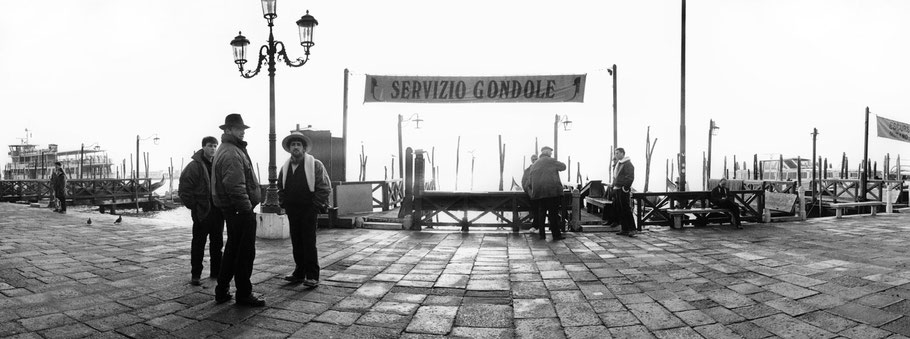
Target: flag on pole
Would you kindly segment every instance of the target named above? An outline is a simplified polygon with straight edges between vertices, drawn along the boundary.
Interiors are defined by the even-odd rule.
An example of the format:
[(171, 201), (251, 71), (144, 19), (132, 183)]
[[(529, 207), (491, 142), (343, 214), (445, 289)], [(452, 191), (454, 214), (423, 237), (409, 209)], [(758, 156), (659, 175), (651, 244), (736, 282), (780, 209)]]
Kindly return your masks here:
[(886, 138), (906, 142), (910, 142), (910, 124), (905, 123), (877, 116), (877, 129), (879, 137)]

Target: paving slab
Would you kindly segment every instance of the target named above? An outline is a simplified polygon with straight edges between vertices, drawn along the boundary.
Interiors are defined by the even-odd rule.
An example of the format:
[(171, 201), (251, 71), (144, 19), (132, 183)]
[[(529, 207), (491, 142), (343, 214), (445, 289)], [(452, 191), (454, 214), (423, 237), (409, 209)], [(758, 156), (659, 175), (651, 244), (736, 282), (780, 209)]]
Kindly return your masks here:
[(896, 314), (854, 303), (849, 303), (827, 310), (830, 312), (841, 316), (845, 318), (877, 327), (898, 319), (901, 318), (901, 314)]
[(779, 314), (751, 321), (772, 333), (783, 338), (832, 338), (837, 336), (835, 334), (796, 319), (787, 315)]

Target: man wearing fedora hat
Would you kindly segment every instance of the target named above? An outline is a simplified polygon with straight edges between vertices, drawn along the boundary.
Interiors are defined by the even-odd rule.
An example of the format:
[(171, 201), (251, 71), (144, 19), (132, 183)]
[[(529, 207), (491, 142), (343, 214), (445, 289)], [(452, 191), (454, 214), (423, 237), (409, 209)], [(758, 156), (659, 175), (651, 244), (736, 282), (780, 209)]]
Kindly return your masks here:
[(317, 256), (316, 237), (317, 219), (318, 213), (323, 212), (327, 209), (329, 197), (332, 191), (330, 178), (322, 162), (308, 153), (312, 143), (309, 137), (298, 131), (293, 131), (281, 141), (284, 150), (290, 153), (290, 157), (281, 168), (278, 178), (280, 204), (285, 210), (288, 217), (295, 269), (292, 274), (285, 276), (285, 280), (296, 283), (302, 282), (309, 287), (318, 287), (320, 269)]
[(227, 239), (214, 297), (218, 304), (232, 299), (229, 291), (230, 281), (234, 280), (236, 287), (236, 304), (243, 306), (264, 306), (266, 302), (252, 295), (252, 285), (250, 280), (255, 254), (256, 219), (253, 209), (261, 200), (260, 186), (256, 177), (246, 148), (247, 144), (243, 139), (247, 127), (239, 114), (230, 114), (226, 116), (224, 125), (219, 126), (225, 132), (221, 137), (221, 143), (214, 155), (211, 178), (211, 186), (214, 205), (222, 210), (227, 226)]

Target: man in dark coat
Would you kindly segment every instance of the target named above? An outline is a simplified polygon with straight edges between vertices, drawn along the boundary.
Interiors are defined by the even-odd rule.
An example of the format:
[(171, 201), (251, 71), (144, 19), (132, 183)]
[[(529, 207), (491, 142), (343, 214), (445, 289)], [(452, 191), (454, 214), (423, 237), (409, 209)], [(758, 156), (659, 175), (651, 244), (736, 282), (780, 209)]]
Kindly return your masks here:
[(714, 189), (710, 192), (709, 201), (712, 206), (730, 211), (733, 223), (736, 227), (741, 229), (742, 227), (739, 220), (740, 211), (739, 207), (735, 202), (734, 197), (728, 188), (728, 184), (726, 179), (722, 178)]
[(59, 204), (55, 211), (64, 214), (66, 213), (66, 197), (65, 192), (66, 180), (66, 176), (62, 166), (61, 162), (55, 162), (55, 168), (50, 180), (52, 189), (53, 189), (54, 197), (58, 200)]
[(558, 172), (566, 170), (567, 166), (563, 163), (556, 160), (551, 157), (552, 149), (548, 146), (544, 146), (538, 159), (530, 168), (530, 194), (531, 200), (535, 200), (538, 205), (537, 213), (537, 217), (534, 222), (539, 234), (539, 238), (543, 241), (546, 237), (546, 232), (543, 223), (544, 216), (547, 216), (549, 220), (549, 225), (554, 241), (564, 239), (561, 233), (559, 209), (563, 193), (563, 187)]
[[(538, 154), (531, 155), (531, 166), (528, 166), (524, 171), (522, 176), (521, 181), (522, 188), (526, 194), (530, 197), (530, 175), (531, 167), (538, 159)], [(536, 221), (538, 218), (537, 214), (538, 210), (538, 200), (530, 199), (529, 214), (532, 224), (531, 230), (532, 232), (536, 231), (537, 226)]]
[(214, 137), (208, 136), (202, 139), (202, 149), (198, 150), (192, 157), (192, 161), (185, 167), (181, 173), (178, 190), (179, 197), (184, 205), (190, 210), (193, 223), (191, 247), (191, 284), (197, 286), (201, 285), (200, 279), (203, 268), (203, 261), (206, 238), (210, 239), (209, 247), (210, 259), (210, 278), (217, 278), (221, 267), (223, 241), (224, 221), (221, 211), (217, 208), (212, 208), (211, 171), (213, 158), (219, 141)]
[(255, 257), (255, 246), (257, 221), (253, 208), (261, 201), (260, 186), (256, 177), (246, 148), (247, 144), (243, 139), (247, 127), (239, 114), (229, 114), (225, 119), (225, 124), (220, 126), (224, 133), (221, 138), (221, 144), (215, 152), (212, 171), (212, 193), (214, 205), (222, 211), (227, 223), (227, 239), (217, 285), (215, 289), (215, 299), (217, 303), (223, 303), (231, 299), (229, 288), (232, 279), (236, 285), (236, 305), (264, 307), (265, 301), (253, 296), (250, 278)]
[(292, 282), (302, 282), (309, 287), (318, 287), (320, 270), (316, 242), (316, 234), (318, 213), (325, 213), (329, 204), (329, 197), (332, 191), (331, 182), (323, 163), (308, 153), (312, 143), (307, 136), (298, 131), (294, 131), (282, 140), (282, 147), (292, 155), (281, 168), (278, 178), (279, 195), (281, 206), (286, 212), (288, 217), (293, 256), (295, 264), (295, 270), (283, 279)]
[(616, 162), (613, 172), (614, 176), (612, 184), (614, 213), (618, 219), (622, 229), (617, 234), (633, 237), (635, 230), (635, 224), (631, 208), (631, 186), (634, 181), (634, 167), (630, 160), (630, 158), (626, 156), (623, 148), (616, 148), (613, 155)]

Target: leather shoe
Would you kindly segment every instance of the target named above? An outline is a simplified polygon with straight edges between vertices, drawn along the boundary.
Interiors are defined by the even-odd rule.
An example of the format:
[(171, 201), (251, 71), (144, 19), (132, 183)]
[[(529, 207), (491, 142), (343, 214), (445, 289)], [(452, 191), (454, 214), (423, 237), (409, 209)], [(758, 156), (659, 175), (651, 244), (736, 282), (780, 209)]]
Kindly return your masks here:
[(561, 236), (554, 236), (553, 239), (555, 241), (561, 240), (565, 239), (565, 237), (560, 235)]
[(310, 287), (317, 287), (319, 284), (319, 280), (315, 279), (304, 279), (303, 282), (304, 285)]
[(190, 284), (194, 286), (199, 286), (201, 285), (200, 276), (195, 275), (193, 276), (192, 276)]
[(292, 283), (297, 283), (304, 282), (305, 280), (305, 278), (296, 276), (294, 275), (289, 275), (282, 278), (285, 280)]
[(226, 302), (232, 299), (232, 295), (229, 293), (224, 294), (220, 294), (216, 293), (215, 298), (216, 303), (219, 304)]
[(235, 302), (236, 305), (254, 307), (260, 307), (265, 306), (265, 301), (257, 298), (251, 295), (247, 295), (249, 296), (237, 298)]
[(545, 240), (546, 238), (546, 236), (544, 235), (538, 235), (538, 239), (541, 240)]

